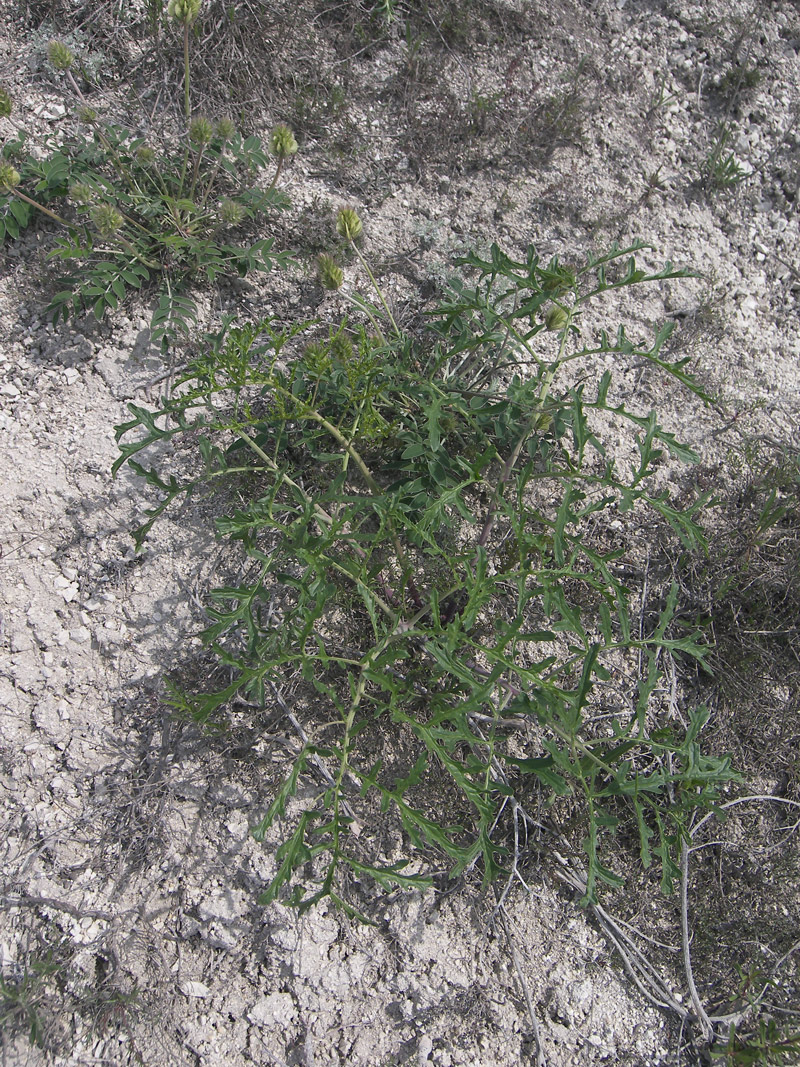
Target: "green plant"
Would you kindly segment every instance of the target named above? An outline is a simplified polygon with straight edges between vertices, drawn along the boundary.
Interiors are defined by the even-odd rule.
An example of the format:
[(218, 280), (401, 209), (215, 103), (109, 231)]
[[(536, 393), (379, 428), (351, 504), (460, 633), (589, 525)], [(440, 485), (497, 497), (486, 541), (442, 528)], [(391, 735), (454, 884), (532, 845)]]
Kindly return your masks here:
[[(277, 853), (278, 868), (261, 901), (270, 901), (297, 879), (289, 900), (304, 909), (327, 895), (342, 904), (345, 877), (371, 877), (385, 887), (426, 885), (444, 857), (451, 876), (480, 863), (488, 881), (512, 864), (501, 826), (505, 814), (538, 791), (550, 807), (566, 802), (581, 806), (587, 869), (586, 902), (595, 901), (598, 883), (621, 884), (605, 854), (622, 824), (634, 830), (645, 867), (657, 859), (665, 893), (678, 875), (677, 858), (691, 811), (714, 804), (719, 785), (735, 777), (728, 760), (704, 754), (699, 738), (709, 712), (690, 708), (685, 729), (666, 717), (657, 696), (661, 661), (670, 654), (705, 662), (699, 635), (674, 620), (677, 589), (666, 589), (656, 618), (640, 632), (632, 623), (630, 592), (616, 570), (621, 552), (598, 535), (603, 515), (649, 508), (665, 518), (687, 547), (705, 544), (697, 519), (706, 497), (681, 510), (649, 486), (665, 454), (691, 462), (697, 457), (659, 424), (656, 413), (639, 414), (613, 399), (610, 370), (591, 380), (595, 359), (644, 360), (704, 398), (686, 364), (665, 353), (672, 326), (663, 326), (648, 344), (631, 341), (623, 326), (582, 339), (581, 316), (606, 292), (686, 276), (671, 266), (649, 273), (635, 261), (642, 244), (588, 256), (581, 266), (541, 261), (533, 245), (518, 262), (493, 245), (488, 259), (471, 253), (459, 262), (470, 278), (456, 281), (419, 338), (402, 333), (359, 246), (362, 220), (349, 208), (339, 214), (337, 228), (368, 274), (379, 303), (356, 298), (368, 325), (300, 323), (283, 330), (275, 322), (225, 323), (156, 412), (130, 404), (132, 419), (116, 430), (122, 448), (114, 470), (127, 462), (161, 497), (135, 535), (138, 546), (170, 503), (196, 488), (229, 484), (239, 503), (216, 522), (219, 536), (241, 544), (253, 568), (247, 578), (212, 591), (205, 640), (228, 675), (221, 687), (197, 695), (172, 688), (172, 705), (203, 724), (222, 723), (228, 702), (239, 696), (260, 707), (291, 678), (314, 711), (307, 742), (254, 834), (261, 840), (278, 820), (294, 821)], [(201, 467), (187, 479), (141, 462), (152, 445), (177, 437), (196, 442)], [(367, 848), (377, 809), (396, 811), (407, 836), (407, 855), (383, 857)], [(611, 421), (634, 432), (638, 456), (629, 469), (618, 466), (602, 427)], [(603, 689), (613, 674), (629, 679), (631, 710), (604, 715)], [(327, 783), (301, 804), (290, 799), (321, 760)], [(354, 810), (373, 801), (373, 815), (365, 821)]]
[(726, 153), (726, 149), (729, 143), (732, 131), (729, 123), (723, 121), (718, 127), (709, 155), (705, 161), (703, 169), (703, 178), (707, 186), (713, 189), (722, 190), (734, 187), (742, 182), (747, 176), (747, 171), (736, 159), (733, 153)]
[(52, 952), (40, 959), (35, 958), (25, 965), (15, 977), (0, 976), (0, 1029), (6, 1033), (24, 1031), (32, 1045), (44, 1048), (46, 1044), (46, 1026), (43, 1017), (43, 1010), (48, 998), (47, 979), (59, 970), (59, 964), (54, 961), (54, 954)]
[(725, 101), (735, 101), (740, 95), (750, 92), (761, 83), (761, 73), (758, 67), (748, 65), (742, 66), (734, 65), (721, 76), (715, 86), (716, 91)]
[(646, 114), (648, 121), (652, 120), (657, 113), (663, 108), (668, 107), (671, 103), (677, 99), (677, 94), (666, 91), (667, 77), (666, 73), (661, 76), (657, 89), (651, 96)]
[[(264, 212), (285, 208), (287, 199), (275, 186), (287, 159), (297, 151), (297, 144), (287, 127), (278, 126), (267, 149), (256, 136), (243, 137), (226, 117), (213, 122), (203, 116), (190, 117), (188, 30), (199, 10), (199, 2), (180, 1), (168, 9), (183, 29), (185, 56), (184, 105), (187, 123), (177, 142), (152, 142), (142, 134), (102, 120), (88, 104), (71, 72), (75, 56), (59, 41), (51, 41), (50, 60), (71, 83), (78, 105), (78, 121), (60, 144), (48, 139), (32, 151), (24, 132), (4, 146), (0, 177), (0, 238), (17, 238), (39, 211), (63, 227), (67, 234), (56, 238), (51, 257), (69, 265), (71, 271), (61, 279), (46, 311), (56, 322), (83, 308), (91, 308), (98, 319), (124, 301), (132, 291), (152, 286), (156, 290), (151, 325), (153, 337), (165, 347), (188, 331), (197, 311), (187, 288), (198, 276), (213, 284), (220, 278), (287, 264), (287, 253), (273, 251), (273, 238), (234, 243)], [(258, 176), (270, 165), (274, 168), (270, 183), (261, 187)]]
[(723, 1060), (732, 1067), (750, 1067), (755, 1064), (790, 1066), (797, 1063), (800, 1055), (800, 1032), (790, 1033), (781, 1028), (773, 1018), (759, 1020), (756, 1027), (737, 1028), (733, 1025), (724, 1046), (713, 1047), (710, 1052), (714, 1059)]

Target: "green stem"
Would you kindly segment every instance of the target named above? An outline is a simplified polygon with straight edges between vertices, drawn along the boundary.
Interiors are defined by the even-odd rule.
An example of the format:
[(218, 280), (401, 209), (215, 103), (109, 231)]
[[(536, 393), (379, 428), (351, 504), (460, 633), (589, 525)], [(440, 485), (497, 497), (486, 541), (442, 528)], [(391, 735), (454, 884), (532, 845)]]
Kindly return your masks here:
[(221, 165), (222, 155), (224, 151), (225, 145), (223, 144), (220, 149), (220, 153), (213, 167), (204, 192), (199, 204), (201, 210), (205, 209), (209, 196), (213, 187)]
[[(320, 425), (328, 432), (355, 462), (367, 486), (376, 497), (380, 497), (382, 493), (381, 489), (360, 454), (344, 436), (338, 428), (314, 410), (306, 409), (307, 416)], [(402, 545), (394, 529), (393, 523), (388, 519), (389, 527), (398, 562), (403, 572), (404, 578), (415, 605), (419, 609), (424, 605), (416, 585)]]
[(273, 190), (282, 171), (284, 161), (283, 157), (278, 157), (276, 169), (270, 184), (258, 200), (250, 209), (254, 214), (261, 210), (262, 206)]
[(116, 234), (117, 238), (122, 245), (140, 262), (149, 269), (156, 270), (161, 270), (160, 264), (154, 262), (141, 255), (132, 243), (127, 238), (120, 234)]
[(561, 332), (561, 338), (558, 353), (544, 377), (534, 409), (512, 451), (504, 464), (491, 507), (478, 541), (479, 547), (485, 547), (493, 529), (499, 505), (500, 495), (511, 474), (520, 454), (542, 411), (556, 373), (563, 361), (571, 323), (575, 306), (567, 310), (568, 318)]
[(350, 243), (352, 248), (366, 272), (374, 289), (378, 296), (397, 337), (401, 336), (398, 327), (381, 290), (366, 260), (351, 238)]
[(379, 341), (382, 346), (388, 347), (383, 333), (377, 320), (368, 307), (365, 302), (356, 300), (347, 293), (341, 293), (354, 307), (366, 314), (376, 332)]
[(22, 200), (53, 219), (59, 223), (69, 228), (71, 224), (66, 220), (38, 202), (30, 198), (25, 194), (16, 189), (9, 189), (8, 192), (13, 195)]
[(195, 192), (198, 176), (200, 164), (204, 154), (205, 146), (201, 145), (196, 153), (193, 166), (192, 179), (189, 195), (189, 200), (193, 200)]
[(188, 124), (191, 115), (190, 98), (190, 74), (189, 51), (189, 24), (188, 20), (184, 22), (183, 46), (184, 54), (184, 104), (185, 118)]
[[(300, 495), (302, 499), (313, 506), (317, 519), (323, 523), (329, 528), (334, 525), (334, 518), (312, 499), (301, 486), (285, 473), (280, 475), (281, 482), (291, 488)], [(237, 428), (235, 431), (241, 440), (247, 444), (264, 462), (269, 470), (273, 473), (280, 473), (277, 465), (245, 431)], [(382, 611), (390, 618), (395, 618), (395, 613), (387, 602), (373, 591), (371, 594)], [(353, 574), (333, 559), (326, 557), (328, 563), (336, 570), (350, 579), (355, 580)], [(366, 552), (358, 545), (353, 543), (352, 548), (355, 553), (362, 561), (366, 559)]]

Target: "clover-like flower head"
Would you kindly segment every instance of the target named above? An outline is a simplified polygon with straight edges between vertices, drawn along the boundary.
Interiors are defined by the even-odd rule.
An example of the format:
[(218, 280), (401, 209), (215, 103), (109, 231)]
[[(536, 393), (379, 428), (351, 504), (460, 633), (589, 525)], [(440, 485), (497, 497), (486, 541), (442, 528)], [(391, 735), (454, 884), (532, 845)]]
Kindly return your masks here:
[(245, 210), (241, 204), (231, 199), (227, 198), (221, 201), (219, 207), (219, 216), (222, 222), (229, 226), (235, 226), (240, 224), (243, 220), (245, 216)]
[(189, 128), (189, 137), (192, 142), (199, 146), (204, 146), (210, 143), (214, 134), (214, 129), (209, 119), (204, 116), (198, 116), (191, 121)]
[(215, 133), (218, 138), (224, 142), (230, 141), (234, 136), (236, 132), (236, 127), (231, 119), (224, 117), (217, 121)]
[(343, 271), (330, 255), (323, 253), (318, 258), (318, 268), (320, 281), (324, 288), (332, 291), (340, 288), (344, 278)]
[(271, 149), (273, 154), (281, 160), (284, 160), (298, 151), (298, 145), (291, 130), (286, 125), (279, 125), (272, 131), (271, 138)]
[(0, 166), (0, 192), (7, 193), (13, 190), (19, 183), (21, 179), (20, 172), (9, 163), (2, 163)]
[(336, 228), (339, 235), (350, 241), (354, 241), (363, 233), (363, 227), (359, 216), (355, 210), (350, 208), (345, 208), (340, 210), (337, 217)]
[(123, 218), (121, 214), (113, 205), (107, 204), (100, 204), (95, 207), (91, 214), (91, 218), (94, 225), (102, 237), (110, 237), (120, 229), (123, 223)]
[(78, 110), (78, 115), (79, 121), (88, 125), (92, 125), (97, 121), (98, 115), (97, 111), (93, 108), (87, 105), (82, 105)]
[(49, 60), (54, 69), (61, 71), (67, 71), (73, 66), (75, 58), (74, 54), (69, 47), (62, 42), (56, 39), (52, 39), (48, 45), (47, 52)]
[(168, 7), (168, 16), (176, 21), (186, 25), (191, 25), (199, 15), (201, 0), (170, 0)]
[(88, 183), (78, 182), (71, 186), (69, 192), (69, 196), (72, 201), (80, 205), (86, 205), (92, 202), (95, 197), (95, 191)]

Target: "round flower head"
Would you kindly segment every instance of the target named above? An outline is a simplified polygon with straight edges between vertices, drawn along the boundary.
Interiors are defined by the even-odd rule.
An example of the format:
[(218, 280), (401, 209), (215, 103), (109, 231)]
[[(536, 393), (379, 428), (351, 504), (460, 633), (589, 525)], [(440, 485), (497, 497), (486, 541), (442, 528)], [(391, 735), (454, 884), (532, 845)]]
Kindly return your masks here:
[(49, 42), (47, 52), (50, 63), (56, 70), (63, 71), (69, 70), (73, 66), (74, 60), (74, 53), (62, 42), (54, 39)]
[(354, 352), (352, 343), (347, 336), (339, 332), (331, 339), (330, 346), (330, 354), (334, 359), (343, 364), (347, 363), (353, 358)]
[(214, 131), (211, 122), (203, 115), (192, 120), (189, 129), (189, 136), (191, 141), (198, 146), (203, 146), (209, 144), (213, 137)]
[(326, 254), (321, 254), (318, 258), (318, 266), (320, 281), (324, 288), (330, 290), (336, 290), (340, 288), (343, 282), (343, 271), (336, 263), (332, 256)]
[(336, 227), (339, 235), (350, 241), (354, 241), (362, 234), (363, 228), (360, 218), (355, 210), (348, 208), (344, 208), (338, 212)]
[(241, 204), (227, 198), (221, 201), (219, 208), (219, 217), (226, 225), (235, 226), (241, 223), (245, 216), (245, 211)]
[(86, 183), (77, 183), (71, 186), (69, 193), (69, 198), (79, 205), (85, 205), (91, 203), (94, 198), (94, 190)]
[(568, 313), (561, 307), (554, 305), (548, 312), (545, 319), (545, 324), (548, 331), (557, 331), (561, 330), (566, 326), (569, 319)]
[(228, 118), (223, 118), (217, 121), (215, 133), (217, 137), (224, 142), (230, 141), (236, 133), (236, 128), (234, 123)]
[(98, 116), (96, 110), (88, 106), (81, 106), (78, 110), (78, 115), (79, 121), (88, 125), (93, 125), (96, 121)]
[(5, 118), (10, 116), (13, 108), (13, 101), (11, 96), (5, 88), (0, 88), (0, 118)]
[(142, 166), (150, 166), (154, 163), (156, 156), (155, 150), (150, 145), (142, 144), (136, 149), (136, 161)]
[(286, 125), (279, 125), (273, 131), (271, 137), (271, 150), (279, 159), (283, 160), (294, 154), (298, 151), (298, 145), (291, 130)]
[(170, 0), (168, 7), (168, 15), (176, 21), (188, 25), (194, 22), (198, 16), (200, 8), (200, 0)]
[(19, 171), (14, 168), (11, 164), (4, 163), (0, 165), (0, 192), (7, 193), (14, 189), (19, 184), (21, 177)]
[(102, 237), (108, 237), (112, 235), (121, 228), (123, 221), (122, 215), (113, 205), (105, 204), (100, 204), (91, 213), (92, 222)]

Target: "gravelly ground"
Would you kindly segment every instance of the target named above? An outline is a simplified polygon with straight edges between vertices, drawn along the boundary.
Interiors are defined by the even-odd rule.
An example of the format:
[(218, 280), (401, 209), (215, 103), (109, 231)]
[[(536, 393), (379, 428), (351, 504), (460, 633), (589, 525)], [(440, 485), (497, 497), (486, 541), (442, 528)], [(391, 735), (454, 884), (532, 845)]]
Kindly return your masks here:
[[(506, 936), (489, 922), (492, 906), (475, 885), (376, 904), (374, 927), (359, 927), (324, 906), (301, 919), (279, 904), (260, 909), (255, 898), (275, 868), (271, 849), (254, 843), (248, 828), (269, 801), (293, 738), (208, 738), (171, 720), (161, 700), (163, 672), (187, 660), (202, 617), (199, 597), (223, 563), (201, 501), (160, 523), (143, 556), (134, 556), (129, 531), (142, 509), (143, 491), (130, 474), (110, 481), (115, 425), (125, 419), (127, 401), (146, 402), (161, 389), (162, 363), (147, 347), (142, 307), (100, 326), (78, 320), (57, 332), (41, 318), (42, 227), (6, 249), (0, 289), (0, 495), (2, 626), (0, 751), (3, 891), (0, 943), (4, 981), (30, 993), (6, 1005), (2, 1049), (5, 1064), (350, 1065), (409, 1063), (495, 1067), (533, 1061), (533, 1029)], [(286, 181), (294, 205), (285, 238), (308, 238), (342, 203), (357, 205), (366, 222), (365, 242), (399, 307), (424, 280), (441, 276), (452, 250), (496, 240), (515, 253), (533, 240), (544, 254), (570, 255), (639, 236), (654, 244), (653, 263), (667, 258), (697, 270), (701, 277), (658, 289), (626, 311), (643, 326), (674, 316), (704, 381), (721, 395), (720, 409), (703, 409), (631, 368), (617, 368), (626, 392), (645, 410), (657, 402), (664, 424), (702, 453), (704, 469), (725, 482), (730, 455), (747, 440), (796, 441), (800, 407), (797, 216), (800, 13), (792, 2), (520, 2), (480, 9), (464, 40), (432, 23), (416, 47), (397, 20), (376, 46), (341, 60), (341, 29), (317, 15), (297, 30), (300, 71), (314, 43), (322, 96), (306, 105), (301, 151)], [(533, 1003), (548, 1064), (675, 1064), (686, 1033), (638, 994), (600, 933), (546, 866), (527, 872), (532, 892), (510, 898), (511, 933)], [(30, 68), (21, 12), (5, 5), (10, 20), (0, 41), (0, 73), (30, 122), (59, 127), (60, 87)], [(253, 313), (335, 315), (337, 302), (300, 271), (249, 287), (244, 300)], [(710, 192), (697, 181), (722, 118), (731, 124), (730, 148), (748, 176), (732, 190)], [(737, 62), (760, 73), (758, 84), (732, 100), (718, 87)], [(677, 913), (655, 907), (637, 917), (644, 931), (658, 918), (659, 940), (678, 944)], [(671, 952), (651, 945), (648, 952), (685, 1002), (688, 994)], [(277, 93), (263, 108), (263, 124), (296, 119)], [(41, 1021), (41, 1048), (31, 1042), (26, 1003)], [(797, 885), (781, 920), (791, 930)], [(702, 988), (713, 990), (715, 975), (699, 974)], [(66, 11), (56, 9), (57, 30), (68, 24)], [(664, 484), (686, 477), (669, 467)]]

